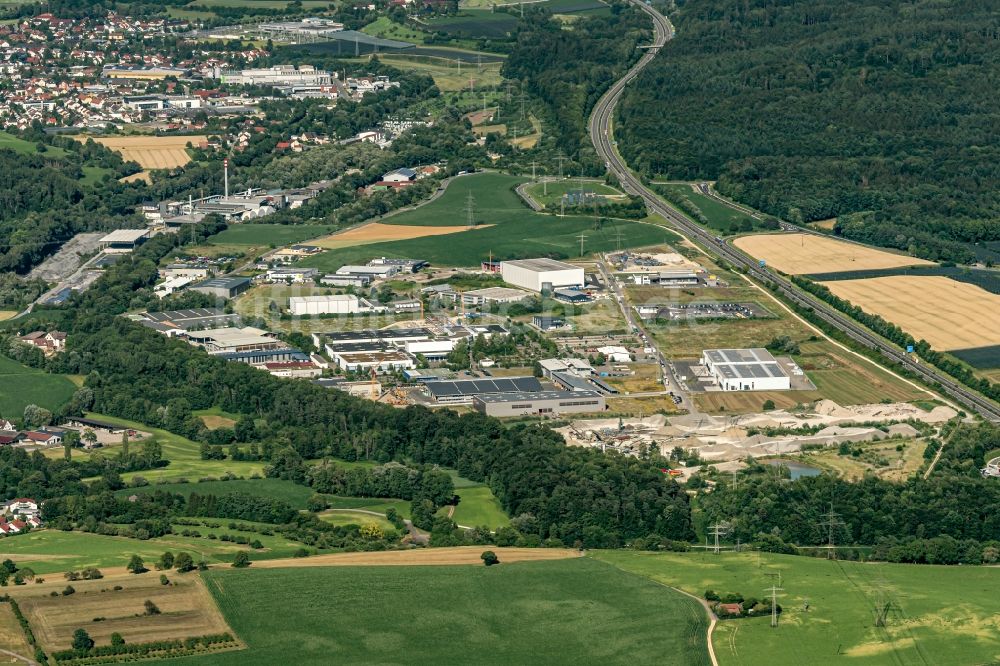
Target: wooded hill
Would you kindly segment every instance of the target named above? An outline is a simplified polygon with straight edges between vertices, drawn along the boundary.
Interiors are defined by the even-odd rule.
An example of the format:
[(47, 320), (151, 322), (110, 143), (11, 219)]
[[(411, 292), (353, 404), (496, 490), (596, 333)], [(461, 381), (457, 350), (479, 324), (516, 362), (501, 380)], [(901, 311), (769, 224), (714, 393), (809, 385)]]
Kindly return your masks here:
[(947, 2), (883, 0), (697, 0), (677, 0), (677, 36), (626, 92), (617, 129), (622, 153), (643, 173), (677, 179), (718, 179), (718, 190), (746, 204), (797, 223), (839, 217), (838, 231), (851, 238), (906, 250), (931, 259), (970, 260), (976, 251), (984, 258), (1000, 259), (1000, 255), (969, 244), (1000, 241), (1000, 193), (995, 186), (1000, 173), (1000, 153), (993, 136), (1000, 117), (1000, 98), (992, 92), (1000, 65), (1000, 17), (991, 3), (958, 0)]

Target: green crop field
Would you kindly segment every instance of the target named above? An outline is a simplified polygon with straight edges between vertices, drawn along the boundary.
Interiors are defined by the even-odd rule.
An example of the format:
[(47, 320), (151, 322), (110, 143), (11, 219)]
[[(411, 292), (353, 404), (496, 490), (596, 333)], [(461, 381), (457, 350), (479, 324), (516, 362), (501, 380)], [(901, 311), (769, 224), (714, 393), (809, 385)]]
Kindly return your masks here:
[(696, 602), (665, 588), (592, 559), (578, 559), (481, 567), (461, 566), (339, 567), (302, 569), (224, 570), (206, 572), (205, 580), (230, 625), (250, 649), (239, 652), (172, 661), (179, 666), (291, 664), (476, 664), (481, 666), (519, 664), (681, 664), (696, 666), (709, 663), (705, 646), (706, 616)]
[(13, 419), (20, 418), (26, 406), (32, 404), (54, 411), (69, 401), (77, 387), (65, 376), (46, 373), (40, 370), (24, 366), (11, 359), (0, 356), (0, 416)]
[(491, 172), (456, 177), (449, 181), (446, 191), (436, 200), (418, 208), (386, 217), (382, 222), (386, 224), (413, 226), (461, 226), (467, 223), (468, 195), (472, 194), (476, 223), (493, 225), (517, 221), (533, 214), (514, 191), (515, 187), (529, 180), (523, 177)]
[(362, 263), (376, 256), (399, 257), (419, 257), (437, 265), (456, 266), (476, 266), (491, 255), (495, 258), (546, 256), (573, 258), (580, 256), (579, 234), (584, 234), (584, 255), (616, 248), (620, 230), (622, 247), (639, 247), (674, 241), (677, 236), (663, 227), (654, 224), (617, 220), (606, 222), (596, 229), (593, 218), (576, 216), (561, 217), (536, 213), (528, 209), (512, 189), (526, 178), (492, 173), (483, 173), (453, 179), (442, 196), (426, 205), (383, 219), (384, 224), (419, 226), (462, 226), (466, 220), (467, 195), (471, 192), (474, 198), (476, 228), (444, 235), (383, 242), (334, 249), (302, 261), (302, 265), (334, 270), (345, 264)]
[(276, 247), (326, 235), (335, 228), (328, 225), (288, 225), (266, 224), (241, 224), (230, 226), (225, 230), (209, 239), (208, 243), (214, 245), (243, 246), (272, 246)]
[[(3, 552), (20, 566), (27, 566), (39, 574), (54, 574), (90, 566), (103, 567), (124, 567), (132, 554), (140, 554), (149, 569), (162, 553), (168, 550), (176, 554), (181, 551), (189, 552), (196, 561), (203, 559), (210, 563), (229, 563), (239, 550), (251, 550), (251, 559), (267, 559), (289, 557), (304, 545), (277, 535), (271, 536), (233, 530), (225, 526), (230, 521), (220, 521), (221, 527), (191, 526), (174, 525), (176, 531), (187, 529), (199, 531), (202, 537), (185, 537), (175, 534), (144, 540), (79, 532), (66, 532), (50, 529), (40, 530), (7, 538), (3, 545)], [(245, 536), (249, 540), (259, 539), (266, 548), (257, 550), (229, 541), (207, 538), (210, 533), (218, 535), (225, 534)]]
[[(659, 554), (604, 550), (595, 557), (629, 571), (701, 596), (709, 588), (721, 594), (731, 592), (761, 599), (776, 577), (766, 575), (781, 572), (782, 596), (778, 599), (783, 609), (778, 628), (771, 629), (768, 617), (721, 621), (714, 633), (714, 648), (721, 666), (745, 664), (972, 664), (995, 663), (1000, 652), (1000, 618), (996, 613), (996, 588), (1000, 581), (1000, 570), (990, 567), (958, 567), (842, 562), (814, 558), (767, 554)], [(874, 628), (873, 611), (880, 596), (893, 603), (886, 628)]]
[(157, 484), (142, 487), (121, 489), (117, 494), (126, 496), (141, 493), (166, 492), (182, 494), (186, 496), (195, 493), (202, 495), (221, 495), (239, 493), (282, 500), (299, 509), (305, 509), (307, 500), (314, 494), (309, 487), (285, 480), (265, 478), (267, 479), (240, 479), (225, 481), (215, 481), (195, 483), (179, 483)]
[(761, 221), (727, 206), (712, 198), (696, 192), (687, 184), (656, 185), (655, 190), (690, 216), (701, 221), (694, 213), (699, 212), (707, 219), (707, 227), (725, 233), (730, 233), (745, 222), (750, 224), (752, 228), (761, 228)]

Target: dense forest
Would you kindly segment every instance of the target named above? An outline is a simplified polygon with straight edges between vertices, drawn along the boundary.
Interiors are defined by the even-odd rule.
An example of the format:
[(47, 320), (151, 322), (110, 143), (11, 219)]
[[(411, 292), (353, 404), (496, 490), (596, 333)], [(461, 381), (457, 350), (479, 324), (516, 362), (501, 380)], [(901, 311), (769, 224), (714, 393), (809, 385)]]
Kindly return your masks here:
[(603, 177), (605, 168), (589, 140), (586, 126), (589, 113), (601, 95), (640, 55), (637, 46), (650, 40), (652, 22), (639, 10), (614, 2), (611, 17), (589, 17), (580, 21), (572, 30), (568, 30), (547, 12), (538, 11), (519, 24), (515, 44), (503, 68), (503, 76), (520, 81), (526, 90), (544, 110), (544, 122), (547, 129), (555, 134), (555, 150), (575, 162), (583, 174)]
[(840, 217), (836, 231), (852, 239), (898, 248), (926, 258), (969, 262), (977, 251), (986, 259), (991, 253), (970, 244), (1000, 241), (1000, 194), (995, 185), (1000, 175), (1000, 151), (993, 140), (1000, 117), (1000, 98), (991, 94), (1000, 62), (1000, 18), (994, 4), (963, 0), (944, 2), (885, 0), (702, 0), (678, 1), (677, 36), (627, 90), (619, 111), (619, 143), (630, 163), (646, 174), (678, 179), (717, 179), (719, 191), (751, 206), (796, 223)]

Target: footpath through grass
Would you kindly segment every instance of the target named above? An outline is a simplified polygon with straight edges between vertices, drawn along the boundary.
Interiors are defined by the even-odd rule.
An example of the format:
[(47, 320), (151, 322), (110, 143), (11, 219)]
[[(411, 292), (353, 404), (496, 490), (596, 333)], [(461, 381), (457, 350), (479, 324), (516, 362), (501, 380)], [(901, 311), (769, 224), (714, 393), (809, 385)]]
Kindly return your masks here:
[[(680, 664), (695, 666), (709, 663), (704, 641), (708, 618), (696, 602), (656, 584), (589, 558), (503, 565), (493, 567), (465, 566), (336, 567), (307, 569), (215, 570), (205, 573), (205, 580), (230, 625), (250, 649), (211, 657), (212, 666), (272, 664), (476, 664), (481, 666), (519, 664)], [(209, 663), (205, 658), (174, 661), (179, 666), (197, 666)]]
[[(631, 551), (600, 551), (595, 557), (629, 571), (700, 596), (709, 588), (721, 594), (736, 593), (761, 599), (780, 571), (782, 613), (778, 628), (771, 629), (768, 617), (723, 621), (715, 631), (713, 643), (720, 665), (795, 664), (971, 664), (995, 662), (1000, 652), (1000, 616), (996, 611), (996, 589), (1000, 581), (1000, 570), (995, 568), (843, 562), (807, 557), (749, 553), (663, 553), (642, 553)], [(874, 627), (874, 611), (880, 597), (893, 604), (885, 628)]]
[(75, 385), (63, 375), (49, 374), (37, 369), (24, 366), (11, 359), (0, 356), (0, 416), (12, 419), (21, 417), (26, 406), (32, 403), (54, 412), (70, 399), (76, 389)]

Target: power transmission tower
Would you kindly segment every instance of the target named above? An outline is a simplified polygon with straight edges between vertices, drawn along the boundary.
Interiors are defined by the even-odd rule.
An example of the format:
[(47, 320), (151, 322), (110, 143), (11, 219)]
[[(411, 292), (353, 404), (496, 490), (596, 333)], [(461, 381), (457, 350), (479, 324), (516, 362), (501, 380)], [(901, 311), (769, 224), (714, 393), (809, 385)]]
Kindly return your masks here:
[(712, 549), (714, 553), (718, 554), (721, 550), (720, 541), (720, 535), (724, 535), (728, 530), (725, 524), (717, 523), (709, 527), (709, 534), (714, 535), (714, 545)]
[(777, 627), (778, 623), (777, 604), (776, 602), (778, 593), (784, 589), (773, 585), (764, 591), (770, 592), (771, 598), (771, 627)]
[(583, 257), (584, 255), (584, 242), (586, 238), (585, 234), (581, 232), (578, 237), (580, 241), (580, 256)]
[(532, 182), (536, 182), (536, 171), (537, 163), (533, 161), (531, 164), (532, 170)]
[(467, 222), (467, 226), (472, 227), (476, 226), (474, 207), (475, 201), (472, 193), (470, 189), (467, 196), (466, 206)]
[(835, 528), (844, 524), (840, 518), (840, 514), (833, 511), (832, 501), (830, 511), (822, 516), (824, 519), (819, 526), (825, 526), (828, 530), (828, 559), (835, 559)]
[[(621, 251), (621, 247), (622, 233), (621, 229), (616, 229), (616, 250), (619, 254)], [(735, 475), (735, 470), (734, 473)]]
[(563, 163), (566, 158), (564, 156), (560, 150), (556, 158), (559, 164), (559, 179), (561, 180), (563, 177)]

